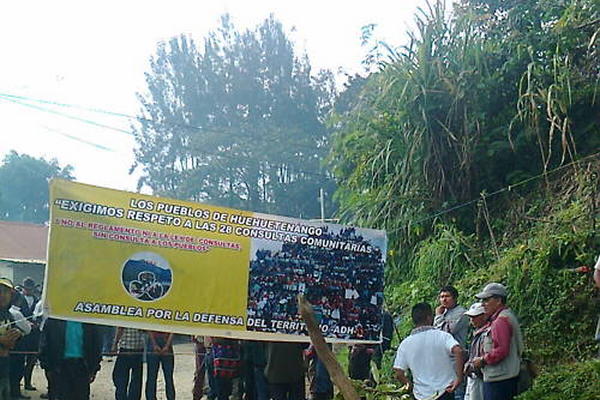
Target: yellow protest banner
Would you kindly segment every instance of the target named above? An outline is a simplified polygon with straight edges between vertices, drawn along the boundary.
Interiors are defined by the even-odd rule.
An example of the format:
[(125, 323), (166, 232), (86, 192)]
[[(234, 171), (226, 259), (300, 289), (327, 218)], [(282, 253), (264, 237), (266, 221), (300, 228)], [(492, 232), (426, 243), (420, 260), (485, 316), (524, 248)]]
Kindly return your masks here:
[(53, 180), (50, 185), (50, 229), (46, 280), (44, 285), (45, 303), (50, 316), (57, 318), (182, 333), (270, 340), (306, 340), (306, 332), (298, 313), (295, 297), (302, 292), (312, 304), (321, 320), (321, 330), (333, 341), (375, 341), (379, 337), (383, 296), (383, 272), (387, 240), (384, 232), (268, 215), (103, 188), (62, 180)]

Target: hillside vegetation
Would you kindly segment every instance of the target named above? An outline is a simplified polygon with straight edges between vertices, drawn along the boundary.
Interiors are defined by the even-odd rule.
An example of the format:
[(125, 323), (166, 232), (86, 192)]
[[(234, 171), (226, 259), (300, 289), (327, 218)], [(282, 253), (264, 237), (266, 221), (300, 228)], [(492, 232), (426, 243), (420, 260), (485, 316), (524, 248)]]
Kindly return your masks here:
[(550, 392), (559, 394), (556, 384), (564, 386), (561, 399), (582, 398), (600, 381), (586, 378), (585, 374), (598, 373), (597, 363), (589, 361), (599, 349), (593, 337), (600, 306), (590, 275), (570, 271), (579, 266), (593, 264), (600, 251), (598, 228), (600, 153), (600, 106), (598, 102), (600, 3), (595, 1), (525, 0), (515, 1), (461, 0), (448, 9), (443, 1), (432, 2), (416, 15), (416, 28), (407, 47), (394, 48), (370, 38), (378, 71), (367, 78), (354, 78), (338, 101), (330, 124), (335, 136), (328, 161), (337, 178), (340, 213), (345, 222), (387, 230), (390, 240), (386, 278), (388, 307), (403, 317), (399, 336), (405, 336), (410, 328), (408, 312), (413, 304), (422, 300), (434, 303), (440, 286), (454, 284), (461, 294), (460, 301), (468, 307), (475, 293), (492, 280), (508, 285), (509, 302), (522, 321), (526, 339), (526, 353), (543, 372), (526, 398), (548, 398)]

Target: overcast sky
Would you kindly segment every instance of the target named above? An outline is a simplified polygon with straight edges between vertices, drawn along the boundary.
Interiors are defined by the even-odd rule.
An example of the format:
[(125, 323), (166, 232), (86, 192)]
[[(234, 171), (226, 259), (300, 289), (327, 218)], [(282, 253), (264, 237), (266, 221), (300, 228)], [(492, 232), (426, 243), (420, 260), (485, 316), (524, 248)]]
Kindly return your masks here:
[(0, 158), (11, 150), (37, 157), (56, 158), (63, 165), (72, 164), (78, 181), (117, 189), (135, 190), (138, 175), (129, 175), (129, 169), (133, 162), (133, 141), (128, 132), (130, 123), (127, 119), (84, 110), (90, 108), (135, 115), (139, 108), (134, 93), (144, 90), (144, 74), (157, 43), (181, 34), (187, 34), (199, 39), (218, 25), (220, 15), (229, 12), (238, 28), (254, 27), (271, 13), (281, 21), (299, 50), (307, 52), (313, 67), (359, 73), (365, 50), (360, 45), (360, 27), (371, 23), (378, 24), (374, 35), (393, 45), (403, 44), (405, 32), (412, 22), (415, 10), (425, 0), (317, 1), (260, 0), (132, 1), (21, 1), (3, 2), (0, 15), (0, 94), (8, 94), (76, 105), (82, 108), (61, 107), (31, 102), (27, 106), (0, 99)]

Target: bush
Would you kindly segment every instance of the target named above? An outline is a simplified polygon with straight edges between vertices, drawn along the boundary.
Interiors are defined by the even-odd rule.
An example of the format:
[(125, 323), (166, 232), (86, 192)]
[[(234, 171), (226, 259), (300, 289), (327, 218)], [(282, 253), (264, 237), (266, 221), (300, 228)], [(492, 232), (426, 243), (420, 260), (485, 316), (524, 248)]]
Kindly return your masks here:
[(589, 359), (598, 348), (593, 338), (599, 302), (590, 274), (584, 275), (571, 272), (574, 267), (593, 263), (600, 247), (600, 239), (594, 229), (593, 218), (598, 215), (596, 208), (590, 205), (590, 194), (585, 191), (588, 184), (575, 182), (565, 186), (569, 195), (558, 192), (548, 196), (533, 195), (519, 211), (521, 218), (514, 218), (513, 223), (505, 230), (504, 239), (497, 249), (489, 242), (483, 242), (474, 235), (465, 234), (450, 224), (437, 224), (433, 234), (418, 245), (405, 265), (403, 278), (388, 285), (385, 295), (393, 311), (400, 311), (403, 317), (400, 331), (402, 336), (407, 335), (412, 327), (410, 321), (410, 306), (423, 300), (435, 305), (437, 292), (442, 285), (453, 284), (460, 292), (459, 302), (466, 307), (476, 300), (474, 296), (485, 284), (493, 281), (505, 284), (509, 291), (508, 303), (520, 319), (524, 333), (527, 355), (542, 369), (563, 363)]
[(598, 360), (584, 362), (567, 364), (562, 364), (540, 375), (535, 381), (532, 388), (517, 398), (519, 400), (597, 400), (600, 395), (600, 361)]

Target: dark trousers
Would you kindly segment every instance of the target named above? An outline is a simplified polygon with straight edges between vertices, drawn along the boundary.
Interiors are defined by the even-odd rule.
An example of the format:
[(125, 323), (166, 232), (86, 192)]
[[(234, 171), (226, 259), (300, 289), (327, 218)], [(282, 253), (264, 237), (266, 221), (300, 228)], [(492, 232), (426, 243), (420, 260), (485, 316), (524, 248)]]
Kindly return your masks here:
[(255, 400), (268, 400), (269, 396), (268, 389), (268, 384), (264, 374), (264, 366), (260, 366), (254, 365), (252, 369), (253, 369), (253, 374), (254, 390)]
[(143, 349), (120, 349), (115, 362), (112, 375), (113, 382), (115, 386), (115, 400), (140, 400), (141, 396), (142, 383)]
[[(9, 357), (10, 359), (10, 389), (12, 397), (17, 397), (21, 392), (20, 387), (20, 383), (24, 375), (25, 365), (25, 354), (19, 354), (11, 353)], [(15, 351), (21, 352), (25, 350), (19, 349)]]
[(56, 381), (55, 373), (51, 371), (47, 370), (44, 370), (47, 381), (47, 388), (48, 400), (56, 400), (58, 399), (55, 380)]
[(300, 380), (300, 381), (293, 383), (275, 384), (269, 383), (270, 398), (274, 400), (304, 400), (304, 380)]
[(24, 380), (25, 388), (29, 389), (33, 388), (31, 381), (32, 379), (33, 370), (37, 361), (38, 357), (37, 354), (28, 354), (25, 359), (24, 378)]
[(162, 365), (163, 374), (165, 382), (166, 400), (175, 400), (175, 390), (173, 377), (174, 365), (174, 354), (161, 355), (152, 353), (148, 353), (147, 356), (147, 379), (145, 389), (146, 400), (156, 400), (156, 390), (158, 371), (160, 366)]
[(38, 353), (40, 340), (40, 332), (38, 328), (34, 328), (29, 335), (26, 335), (22, 340), (24, 340), (23, 347), (28, 353), (24, 358), (24, 367), (23, 371), (24, 383), (26, 388), (32, 388), (31, 382), (33, 370), (37, 361), (38, 357)]
[(214, 375), (214, 356), (211, 348), (207, 348), (205, 358), (205, 363), (206, 371), (208, 379), (209, 389), (207, 396), (209, 400), (215, 400), (219, 392), (218, 387), (218, 383), (216, 378)]
[(517, 392), (517, 387), (518, 377), (513, 378), (496, 382), (484, 382), (483, 385), (484, 396), (484, 400), (512, 400), (516, 396)]
[(89, 400), (90, 392), (90, 378), (91, 374), (88, 370), (83, 359), (65, 359), (60, 361), (58, 368), (53, 373), (56, 392), (57, 397), (62, 400)]
[(455, 400), (455, 396), (454, 393), (446, 392), (445, 393), (436, 399), (437, 400)]
[(203, 396), (204, 383), (206, 370), (205, 365), (206, 351), (202, 343), (195, 343), (195, 368), (193, 384), (193, 400), (200, 400)]
[(233, 387), (233, 379), (229, 378), (219, 377), (215, 377), (217, 391), (216, 396), (216, 400), (228, 400), (232, 393)]
[(0, 359), (0, 400), (7, 400), (11, 398), (10, 389), (10, 367), (9, 365), (10, 361), (8, 356), (2, 356)]

